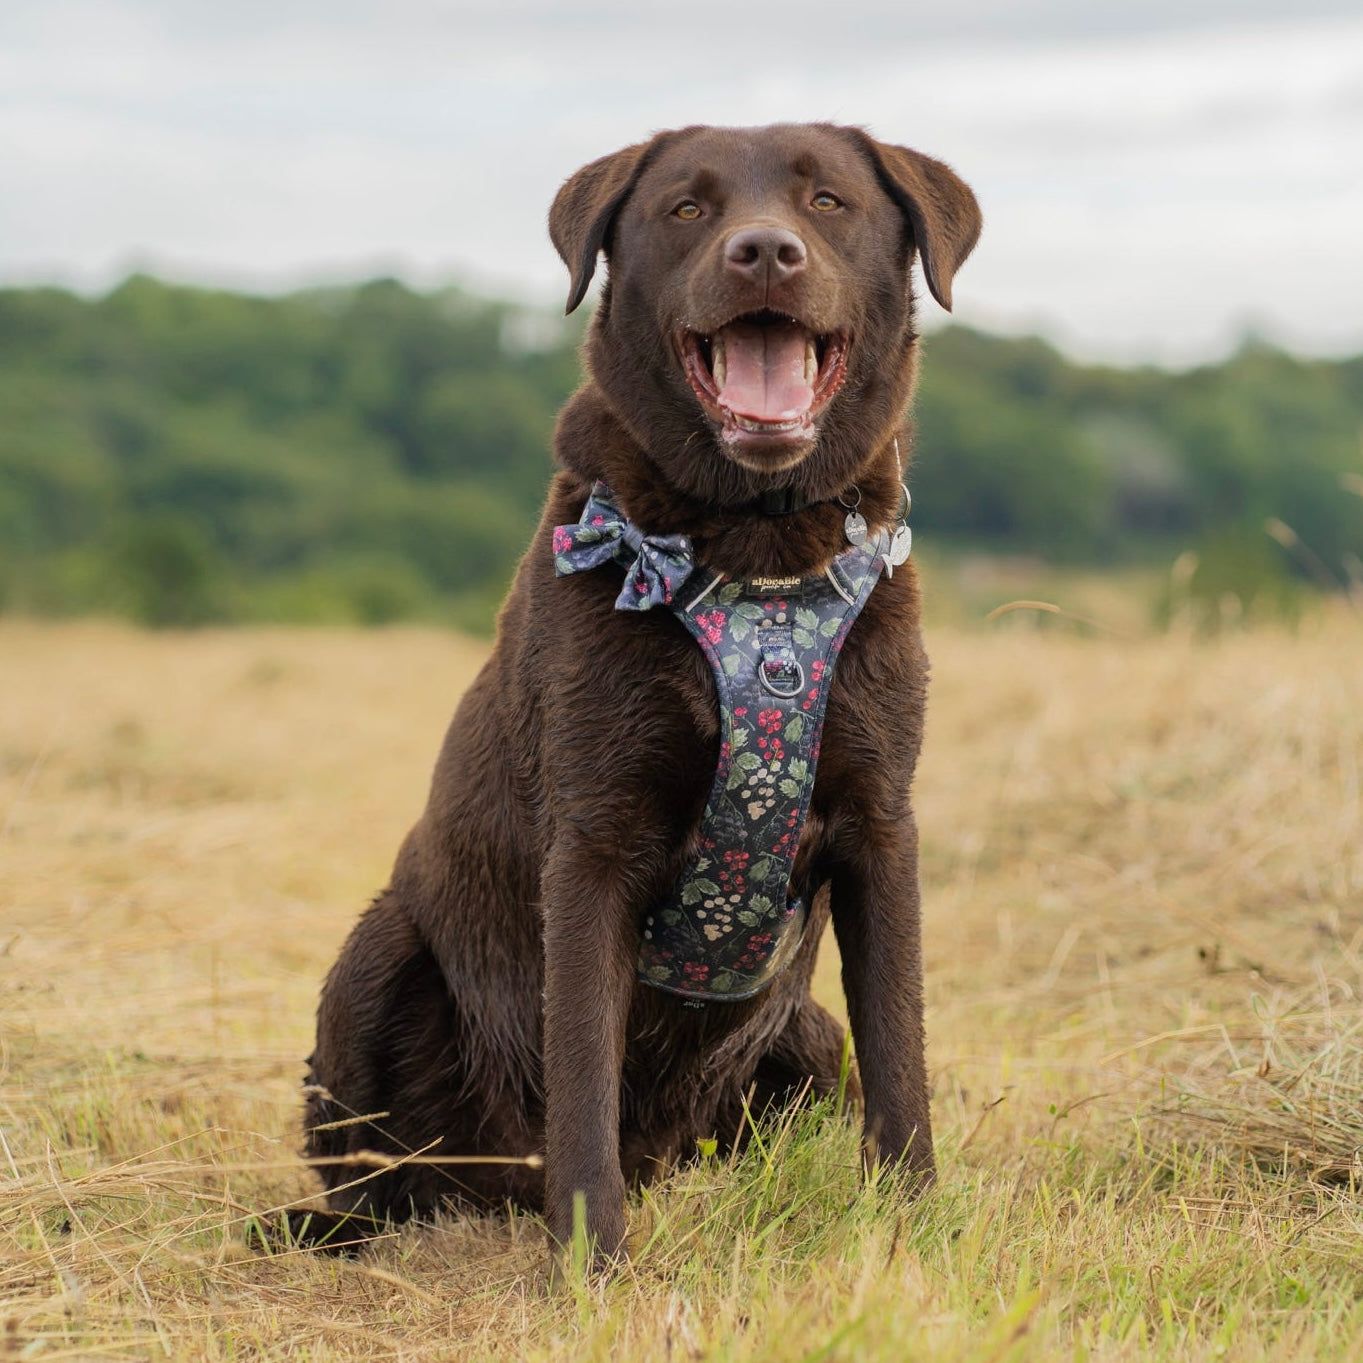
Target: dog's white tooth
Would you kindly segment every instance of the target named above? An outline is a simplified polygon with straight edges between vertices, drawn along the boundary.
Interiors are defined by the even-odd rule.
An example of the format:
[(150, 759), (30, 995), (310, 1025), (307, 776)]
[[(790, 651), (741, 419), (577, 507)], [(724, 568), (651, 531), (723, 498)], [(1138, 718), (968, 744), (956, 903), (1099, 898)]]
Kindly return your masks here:
[(727, 373), (727, 365), (725, 355), (725, 347), (722, 340), (715, 338), (712, 342), (712, 372), (717, 388), (723, 390)]
[(812, 387), (817, 377), (819, 367), (818, 362), (816, 344), (812, 337), (806, 340), (804, 376), (806, 384)]

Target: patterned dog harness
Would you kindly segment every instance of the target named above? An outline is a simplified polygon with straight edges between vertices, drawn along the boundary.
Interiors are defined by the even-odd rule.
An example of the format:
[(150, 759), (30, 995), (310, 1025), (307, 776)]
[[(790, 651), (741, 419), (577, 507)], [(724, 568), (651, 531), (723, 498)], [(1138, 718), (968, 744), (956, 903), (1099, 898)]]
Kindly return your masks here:
[(555, 570), (560, 576), (614, 561), (627, 569), (616, 609), (643, 610), (667, 605), (693, 635), (712, 668), (719, 701), (721, 736), (718, 766), (705, 809), (697, 848), (671, 892), (642, 922), (637, 970), (641, 981), (697, 1004), (748, 999), (766, 987), (795, 957), (805, 926), (808, 905), (792, 893), (791, 875), (815, 779), (824, 713), (836, 661), (847, 634), (880, 577), (890, 536), (887, 531), (839, 556), (821, 576), (733, 581), (695, 565), (689, 536), (645, 536), (618, 510), (606, 485), (596, 483), (579, 523), (554, 529)]

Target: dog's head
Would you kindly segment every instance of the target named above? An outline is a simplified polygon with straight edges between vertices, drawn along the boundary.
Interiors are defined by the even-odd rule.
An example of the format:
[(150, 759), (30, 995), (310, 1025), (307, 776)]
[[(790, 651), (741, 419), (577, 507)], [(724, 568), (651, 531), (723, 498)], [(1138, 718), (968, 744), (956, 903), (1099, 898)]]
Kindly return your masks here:
[(669, 132), (595, 161), (567, 180), (550, 209), (550, 235), (572, 274), (568, 311), (581, 303), (603, 250), (610, 268), (586, 351), (592, 378), (617, 418), (671, 486), (713, 505), (734, 504), (777, 485), (796, 488), (812, 499), (837, 495), (890, 440), (909, 400), (915, 370), (911, 264), (917, 251), (930, 291), (949, 309), (953, 276), (979, 237), (980, 213), (972, 192), (945, 164), (907, 149), (880, 143), (860, 129), (819, 124), (743, 129), (695, 127)]

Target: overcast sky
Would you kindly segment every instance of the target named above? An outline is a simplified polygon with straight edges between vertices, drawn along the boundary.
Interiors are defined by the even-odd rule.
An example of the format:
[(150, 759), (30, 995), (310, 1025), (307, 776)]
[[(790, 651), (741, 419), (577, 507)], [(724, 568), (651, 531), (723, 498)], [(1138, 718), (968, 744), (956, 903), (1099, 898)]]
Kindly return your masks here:
[(1363, 21), (1356, 1), (1162, 0), (1103, 5), (1102, 0), (957, 0), (931, 5), (880, 0), (686, 0), (663, 8), (632, 0), (571, 4), (516, 0), (486, 7), (432, 0), (210, 0), (4, 0), (0, 5), (0, 282), (53, 282), (100, 290), (134, 267), (178, 278), (270, 290), (391, 271), (422, 285), (458, 280), (532, 299), (561, 301), (566, 281), (543, 228), (555, 188), (579, 164), (660, 128), (694, 122), (847, 121), (948, 160), (975, 188), (986, 211), (985, 237), (955, 284), (960, 319), (1011, 332), (1038, 328), (1076, 355), (1182, 363), (1223, 354), (1249, 328), (1297, 348), (1326, 353), (1363, 350)]

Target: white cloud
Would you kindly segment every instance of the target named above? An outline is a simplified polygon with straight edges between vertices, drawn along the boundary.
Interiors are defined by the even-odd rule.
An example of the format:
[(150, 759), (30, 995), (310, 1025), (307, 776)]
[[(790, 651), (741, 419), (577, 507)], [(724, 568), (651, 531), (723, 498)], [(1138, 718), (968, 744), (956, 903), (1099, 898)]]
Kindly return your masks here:
[[(570, 7), (534, 0), (492, 10), (414, 0), (378, 7), (352, 0), (282, 6), (247, 0), (228, 6), (176, 0), (55, 1), (6, 7), (0, 29), (0, 279), (56, 279), (98, 288), (134, 262), (180, 275), (270, 287), (385, 267), (429, 283), (455, 273), (557, 300), (564, 278), (542, 228), (549, 198), (575, 165), (665, 125), (820, 118), (857, 122), (950, 160), (981, 194), (987, 233), (957, 286), (962, 317), (1011, 328), (1043, 324), (1075, 348), (1126, 358), (1191, 359), (1223, 347), (1250, 320), (1313, 348), (1363, 347), (1362, 180), (1356, 148), (1363, 143), (1363, 20), (1341, 17), (1268, 24), (1269, 3), (1149, 3), (1140, 7), (974, 0), (930, 17), (885, 0), (847, 0), (833, 24), (825, 0), (759, 7), (695, 0), (666, 23), (631, 0)], [(1312, 13), (1348, 13), (1327, 0)]]

